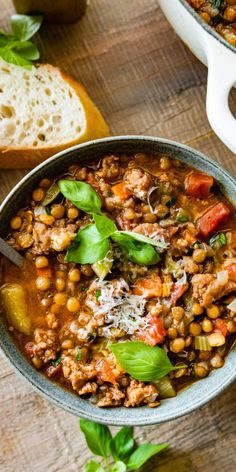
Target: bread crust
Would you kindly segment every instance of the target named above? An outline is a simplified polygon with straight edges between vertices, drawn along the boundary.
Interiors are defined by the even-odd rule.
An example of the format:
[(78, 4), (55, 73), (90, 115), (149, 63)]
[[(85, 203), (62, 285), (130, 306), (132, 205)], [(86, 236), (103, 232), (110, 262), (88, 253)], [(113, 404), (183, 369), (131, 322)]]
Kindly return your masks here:
[(32, 147), (0, 147), (0, 169), (28, 169), (32, 168), (53, 155), (72, 146), (91, 140), (109, 136), (109, 129), (102, 115), (89, 96), (83, 85), (78, 82), (72, 77), (67, 74), (61, 69), (48, 64), (40, 64), (35, 67), (47, 67), (53, 71), (57, 70), (65, 81), (74, 89), (82, 104), (85, 112), (86, 123), (85, 132), (77, 138), (64, 144), (59, 144), (55, 146), (31, 148)]

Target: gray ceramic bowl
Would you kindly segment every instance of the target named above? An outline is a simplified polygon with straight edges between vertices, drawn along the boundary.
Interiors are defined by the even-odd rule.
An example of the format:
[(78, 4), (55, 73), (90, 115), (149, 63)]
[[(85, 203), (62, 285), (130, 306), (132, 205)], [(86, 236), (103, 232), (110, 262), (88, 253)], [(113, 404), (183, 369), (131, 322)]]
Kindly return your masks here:
[[(0, 319), (0, 345), (5, 356), (15, 368), (19, 372), (41, 393), (54, 403), (71, 413), (97, 422), (115, 425), (146, 425), (155, 424), (174, 419), (186, 414), (198, 408), (223, 391), (236, 377), (236, 350), (232, 350), (226, 360), (224, 367), (213, 372), (205, 379), (199, 381), (180, 393), (173, 399), (163, 400), (160, 407), (153, 409), (146, 407), (140, 407), (129, 409), (123, 407), (107, 409), (100, 409), (88, 401), (83, 399), (51, 382), (33, 367), (20, 352), (10, 336), (2, 315)], [(69, 165), (81, 162), (86, 164), (93, 159), (108, 153), (133, 152), (142, 152), (155, 154), (166, 153), (173, 157), (183, 161), (213, 176), (221, 183), (223, 191), (236, 206), (236, 182), (227, 172), (201, 153), (188, 147), (175, 142), (159, 138), (136, 136), (126, 136), (101, 139), (77, 146), (58, 154), (36, 168), (20, 181), (10, 193), (1, 206), (0, 211), (0, 236), (3, 237), (8, 233), (9, 221), (15, 211), (26, 205), (28, 196), (41, 178), (52, 177), (62, 174), (67, 169)]]

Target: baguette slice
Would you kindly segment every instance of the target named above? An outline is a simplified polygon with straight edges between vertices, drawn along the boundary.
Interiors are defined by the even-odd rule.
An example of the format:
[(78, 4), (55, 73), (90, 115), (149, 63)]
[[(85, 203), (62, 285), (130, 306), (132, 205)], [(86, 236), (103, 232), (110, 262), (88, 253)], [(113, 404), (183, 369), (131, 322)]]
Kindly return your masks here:
[(0, 61), (0, 169), (16, 169), (31, 168), (59, 151), (79, 143), (109, 135), (109, 129), (101, 114), (88, 95), (84, 87), (71, 77), (67, 75), (60, 69), (47, 64), (41, 64), (33, 66), (28, 70)]

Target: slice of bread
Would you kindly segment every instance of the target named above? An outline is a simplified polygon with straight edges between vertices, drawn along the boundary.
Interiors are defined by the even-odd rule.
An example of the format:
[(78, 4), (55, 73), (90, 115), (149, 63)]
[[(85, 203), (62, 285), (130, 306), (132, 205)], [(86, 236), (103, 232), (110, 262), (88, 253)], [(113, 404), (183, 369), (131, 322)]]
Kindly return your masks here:
[(29, 70), (9, 64), (0, 60), (0, 168), (10, 169), (31, 168), (38, 164), (50, 156), (68, 147), (96, 138), (108, 136), (109, 129), (101, 114), (92, 101), (83, 86), (58, 68), (45, 64), (35, 65)]

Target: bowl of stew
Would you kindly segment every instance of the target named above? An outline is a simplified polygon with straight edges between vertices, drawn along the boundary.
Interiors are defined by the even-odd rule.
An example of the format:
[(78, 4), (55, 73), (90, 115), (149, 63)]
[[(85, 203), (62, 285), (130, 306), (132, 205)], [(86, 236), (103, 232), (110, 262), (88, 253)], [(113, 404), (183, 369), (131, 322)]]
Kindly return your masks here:
[(159, 4), (165, 15), (179, 36), (201, 62), (205, 64), (208, 68), (206, 107), (207, 115), (211, 126), (220, 139), (235, 153), (236, 151), (236, 125), (235, 118), (231, 112), (228, 103), (230, 90), (234, 86), (236, 79), (236, 2), (232, 0), (159, 0)]
[(1, 237), (22, 254), (24, 262), (20, 269), (1, 257), (1, 285), (0, 346), (7, 359), (36, 389), (57, 405), (76, 415), (104, 423), (119, 425), (141, 425), (154, 424), (176, 418), (198, 408), (224, 390), (236, 378), (236, 354), (234, 348), (236, 334), (236, 256), (235, 179), (217, 164), (197, 151), (175, 142), (159, 138), (136, 136), (106, 138), (80, 145), (60, 153), (35, 168), (17, 184), (2, 204), (0, 214)]

